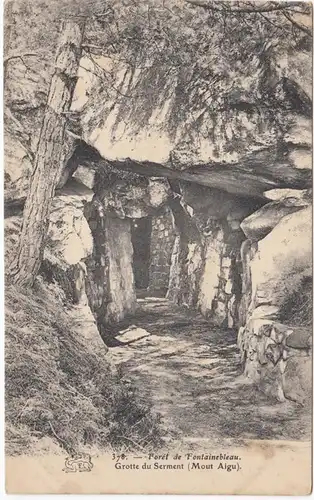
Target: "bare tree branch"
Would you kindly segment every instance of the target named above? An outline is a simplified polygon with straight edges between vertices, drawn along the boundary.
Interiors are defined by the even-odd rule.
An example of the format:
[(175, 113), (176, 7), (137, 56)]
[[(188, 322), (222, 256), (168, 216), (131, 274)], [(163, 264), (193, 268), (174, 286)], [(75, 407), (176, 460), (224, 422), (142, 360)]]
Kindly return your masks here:
[(297, 28), (299, 29), (306, 34), (311, 37), (312, 35), (312, 30), (309, 28), (295, 21), (287, 12), (283, 11), (282, 13), (286, 18), (288, 20)]
[[(266, 15), (277, 12), (282, 15), (295, 27), (310, 37), (312, 37), (312, 29), (296, 21), (292, 16), (296, 14), (311, 16), (312, 11), (310, 5), (304, 2), (303, 3), (297, 2), (267, 2), (263, 4), (255, 4), (252, 2), (247, 1), (243, 2), (237, 2), (238, 5), (230, 7), (230, 4), (221, 2), (206, 0), (184, 0), (188, 3), (192, 5), (201, 7), (209, 11), (219, 12), (225, 15), (229, 14), (233, 15), (240, 14), (259, 14), (268, 22), (276, 27), (272, 19), (271, 19)], [(284, 30), (284, 26), (279, 27)]]
[[(99, 64), (97, 62), (93, 57), (91, 53), (86, 51), (87, 57), (89, 58), (94, 65), (101, 73), (105, 78), (107, 82), (107, 85), (118, 94), (122, 96), (122, 97), (126, 97), (130, 98), (134, 97), (134, 95), (128, 94), (123, 93), (110, 82), (110, 78), (112, 75), (107, 71)], [(81, 66), (83, 69), (91, 73), (100, 78), (102, 77), (99, 74), (95, 73), (91, 70)], [(85, 45), (85, 50), (86, 50), (86, 46)]]
[(39, 54), (37, 53), (33, 53), (29, 52), (31, 53), (21, 53), (9, 55), (3, 59), (3, 63), (4, 65), (8, 64), (8, 62), (14, 59), (21, 59), (24, 57), (39, 57)]
[(291, 8), (293, 7), (300, 7), (300, 2), (279, 3), (275, 3), (269, 2), (263, 6), (251, 6), (248, 4), (243, 7), (239, 7), (231, 8), (225, 4), (219, 3), (220, 7), (217, 7), (215, 4), (219, 2), (210, 2), (207, 0), (184, 0), (188, 3), (192, 5), (199, 6), (208, 10), (225, 13), (247, 13), (247, 14), (263, 12), (264, 13), (278, 11), (289, 11), (303, 13), (308, 13), (308, 9), (306, 5), (303, 5), (307, 10), (297, 11)]

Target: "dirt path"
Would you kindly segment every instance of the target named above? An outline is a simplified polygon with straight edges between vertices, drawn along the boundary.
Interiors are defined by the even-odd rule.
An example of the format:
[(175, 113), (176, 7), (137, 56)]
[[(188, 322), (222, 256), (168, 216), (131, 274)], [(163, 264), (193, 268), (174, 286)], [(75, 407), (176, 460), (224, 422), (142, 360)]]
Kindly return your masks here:
[(303, 409), (290, 402), (280, 403), (265, 397), (241, 377), (241, 370), (235, 332), (212, 328), (202, 317), (178, 307), (163, 299), (139, 299), (138, 309), (130, 323), (135, 327), (118, 338), (123, 339), (144, 335), (128, 345), (110, 348), (108, 354), (114, 363), (120, 366), (124, 374), (135, 383), (141, 394), (152, 401), (154, 410), (162, 414), (165, 436), (189, 442), (205, 440), (215, 444), (235, 444), (248, 439), (264, 439), (305, 440), (309, 439), (309, 418)]

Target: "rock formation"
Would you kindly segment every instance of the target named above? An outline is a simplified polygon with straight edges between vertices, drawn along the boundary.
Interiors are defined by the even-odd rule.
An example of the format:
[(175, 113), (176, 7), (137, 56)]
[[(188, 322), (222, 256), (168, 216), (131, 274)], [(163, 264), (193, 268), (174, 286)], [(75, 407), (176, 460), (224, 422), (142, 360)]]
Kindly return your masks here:
[[(199, 310), (213, 324), (238, 330), (238, 344), (242, 354), (244, 373), (266, 391), (281, 400), (286, 398), (305, 403), (310, 391), (310, 327), (306, 325), (310, 303), (312, 262), (311, 257), (311, 125), (310, 76), (305, 74), (310, 54), (304, 51), (297, 61), (292, 53), (284, 60), (278, 56), (267, 85), (267, 93), (259, 94), (255, 87), (262, 78), (257, 60), (249, 80), (239, 77), (236, 84), (221, 89), (221, 100), (216, 102), (210, 96), (210, 80), (204, 77), (201, 82), (193, 73), (183, 76), (179, 74), (158, 75), (154, 97), (149, 93), (151, 73), (138, 68), (134, 71), (122, 63), (113, 64), (111, 59), (95, 55), (97, 64), (115, 76), (112, 87), (119, 90), (104, 98), (99, 80), (92, 75), (93, 64), (87, 56), (81, 60), (77, 90), (70, 113), (79, 117), (79, 134), (69, 119), (66, 154), (52, 208), (44, 262), (41, 271), (51, 281), (57, 280), (73, 303), (88, 303), (103, 339), (111, 335), (111, 327), (134, 311), (136, 299), (133, 264), (132, 221), (148, 217), (152, 218), (151, 250), (149, 289), (167, 291), (168, 300)], [(5, 181), (6, 235), (8, 257), (14, 251), (19, 231), (22, 210), (32, 169), (46, 87), (17, 61), (10, 79), (19, 82), (18, 88), (9, 88), (5, 121), (5, 146), (6, 164)], [(288, 313), (303, 290), (307, 293), (303, 303), (304, 321)], [(276, 122), (270, 109), (275, 106)]]

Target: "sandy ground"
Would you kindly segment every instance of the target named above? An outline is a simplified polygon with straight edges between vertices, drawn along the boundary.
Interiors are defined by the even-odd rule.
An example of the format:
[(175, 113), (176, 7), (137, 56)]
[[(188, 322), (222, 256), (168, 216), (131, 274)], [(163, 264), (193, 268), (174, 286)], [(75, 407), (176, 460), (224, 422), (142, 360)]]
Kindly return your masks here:
[[(165, 442), (165, 450), (169, 452), (169, 460), (159, 460), (160, 464), (183, 464), (183, 470), (142, 470), (143, 465), (147, 460), (147, 454), (139, 453), (127, 457), (125, 463), (138, 464), (138, 470), (118, 470), (111, 452), (103, 453), (96, 449), (88, 449), (93, 465), (91, 472), (68, 474), (64, 471), (66, 456), (62, 450), (28, 456), (6, 457), (6, 492), (11, 493), (171, 493), (305, 495), (311, 492), (311, 452), (309, 411), (292, 403), (279, 403), (263, 396), (257, 389), (242, 378), (239, 354), (236, 344), (236, 332), (212, 328), (202, 317), (161, 299), (140, 299), (136, 314), (125, 323), (117, 338), (127, 344), (110, 348), (107, 355), (137, 387), (143, 397), (151, 402), (154, 411), (161, 413)], [(237, 470), (228, 471), (218, 467), (218, 462), (199, 461), (202, 470), (191, 468), (194, 459), (187, 459), (185, 453), (223, 453), (239, 455)], [(77, 325), (78, 333), (89, 338), (93, 347), (103, 348), (92, 317), (87, 317), (85, 310), (78, 308), (73, 311), (73, 320)], [(182, 461), (172, 459), (178, 451), (182, 456)], [(205, 466), (213, 462), (212, 470)]]
[(138, 300), (138, 309), (134, 317), (130, 319), (128, 331), (117, 337), (123, 341), (133, 339), (131, 344), (110, 348), (108, 356), (122, 369), (122, 373), (135, 383), (141, 393), (152, 401), (154, 410), (161, 413), (165, 437), (169, 439), (195, 443), (197, 447), (204, 441), (217, 445), (240, 444), (248, 440), (265, 439), (296, 440), (309, 441), (311, 427), (309, 411), (291, 402), (281, 403), (264, 396), (257, 388), (241, 376), (240, 356), (236, 343), (236, 332), (211, 327), (201, 316), (174, 305), (163, 299), (146, 298)]

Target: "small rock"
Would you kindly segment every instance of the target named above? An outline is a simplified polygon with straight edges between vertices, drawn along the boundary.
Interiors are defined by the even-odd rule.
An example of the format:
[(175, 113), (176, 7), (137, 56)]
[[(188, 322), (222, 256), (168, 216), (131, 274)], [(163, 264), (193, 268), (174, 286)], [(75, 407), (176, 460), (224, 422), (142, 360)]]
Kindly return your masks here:
[(257, 343), (257, 354), (258, 360), (261, 365), (264, 365), (268, 363), (268, 359), (266, 355), (265, 354), (265, 339), (263, 339)]
[(272, 328), (270, 335), (270, 338), (276, 342), (277, 344), (281, 344), (285, 337), (283, 333), (284, 332), (279, 332), (274, 329), (276, 328)]
[(311, 400), (312, 390), (312, 363), (310, 358), (306, 359), (297, 357), (292, 357), (287, 360), (285, 371), (283, 375), (283, 387), (285, 398), (301, 403), (305, 403), (306, 400)]
[(265, 352), (265, 356), (275, 365), (277, 364), (280, 359), (281, 358), (283, 349), (282, 348), (280, 345), (268, 345)]
[(241, 347), (243, 342), (243, 338), (245, 333), (245, 329), (242, 325), (239, 329), (237, 339), (237, 344), (240, 349)]
[(268, 364), (262, 367), (261, 374), (261, 379), (259, 383), (259, 387), (262, 392), (277, 399), (277, 400), (281, 402), (285, 401), (285, 398), (283, 390), (282, 381), (282, 375), (280, 372), (278, 365), (274, 366)]
[(262, 325), (261, 326), (259, 330), (259, 335), (263, 336), (270, 337), (272, 328), (272, 323), (266, 323)]
[(251, 360), (247, 360), (245, 367), (244, 374), (249, 379), (254, 382), (258, 382), (260, 381), (261, 371), (260, 373), (261, 367), (257, 359), (256, 352), (255, 354), (255, 358)]
[(306, 328), (298, 327), (299, 328), (294, 328), (292, 332), (288, 337), (286, 341), (286, 345), (289, 347), (296, 349), (308, 349), (311, 347), (312, 343), (311, 333), (311, 329), (310, 327)]
[(150, 336), (150, 333), (144, 329), (132, 325), (132, 326), (125, 330), (119, 333), (121, 334), (115, 337), (115, 338), (119, 340), (122, 343), (129, 343), (130, 341), (134, 342), (139, 340), (145, 337)]
[(250, 318), (250, 319), (247, 323), (247, 328), (254, 334), (260, 336), (265, 336), (269, 337), (270, 336), (270, 332), (272, 328), (273, 323), (271, 320), (267, 319), (255, 319)]
[(240, 227), (240, 221), (238, 220), (231, 220), (227, 223), (229, 223), (229, 226), (231, 230), (235, 231), (239, 229)]
[(233, 285), (232, 281), (229, 279), (226, 284), (225, 287), (225, 292), (226, 294), (230, 294), (232, 293), (232, 289)]
[(275, 189), (269, 190), (263, 193), (265, 197), (273, 201), (276, 201), (281, 200), (287, 198), (301, 199), (302, 200), (307, 199), (308, 195), (308, 190), (304, 190), (290, 189), (285, 188), (283, 189)]
[(224, 257), (223, 259), (222, 257), (221, 266), (223, 268), (230, 268), (231, 264), (231, 259), (228, 257)]
[(279, 364), (278, 364), (281, 374), (283, 374), (285, 370), (286, 366), (286, 360), (285, 360), (282, 358), (279, 362)]
[(95, 182), (95, 170), (92, 169), (82, 165), (79, 165), (76, 171), (74, 172), (73, 177), (82, 184), (86, 186), (87, 188), (92, 189), (94, 188)]
[(277, 313), (278, 315), (278, 310), (279, 310), (277, 306), (269, 305), (262, 305), (253, 310), (250, 320), (251, 319), (264, 319), (262, 318), (276, 319)]
[(255, 351), (257, 350), (258, 340), (257, 336), (253, 335), (249, 338), (249, 347), (251, 350)]

